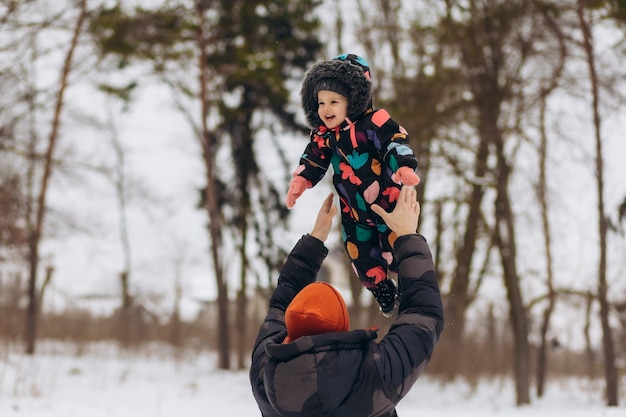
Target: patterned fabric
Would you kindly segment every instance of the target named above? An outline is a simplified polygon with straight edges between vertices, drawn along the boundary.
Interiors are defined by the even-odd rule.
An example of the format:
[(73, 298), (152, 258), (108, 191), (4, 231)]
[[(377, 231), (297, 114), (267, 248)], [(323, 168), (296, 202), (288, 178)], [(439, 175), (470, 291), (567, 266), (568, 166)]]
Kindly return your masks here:
[(399, 266), (400, 312), (388, 333), (380, 342), (376, 342), (376, 330), (358, 330), (301, 337), (290, 343), (283, 343), (287, 333), (284, 318), (286, 308), (301, 289), (313, 282), (327, 252), (322, 242), (310, 236), (304, 236), (292, 250), (281, 272), (277, 286), (270, 300), (268, 314), (261, 326), (254, 346), (249, 377), (254, 397), (263, 417), (391, 417), (396, 416), (395, 407), (408, 392), (425, 369), (443, 328), (443, 309), (431, 254), (425, 239), (419, 234), (399, 237), (394, 245)]
[(417, 169), (417, 161), (408, 143), (409, 139), (406, 131), (395, 122), (384, 109), (369, 112), (355, 123), (345, 122), (336, 129), (328, 130), (324, 125), (312, 131), (310, 142), (302, 155), (296, 173), (310, 181), (314, 187), (325, 175), (329, 167), (333, 167), (333, 183), (339, 197), (344, 247), (361, 282), (368, 288), (374, 287), (387, 277), (388, 268), (396, 269), (391, 249), (396, 236), (386, 225), (382, 219), (371, 210), (370, 205), (375, 203), (388, 211), (393, 210), (402, 185), (393, 181), (392, 177), (401, 165)]

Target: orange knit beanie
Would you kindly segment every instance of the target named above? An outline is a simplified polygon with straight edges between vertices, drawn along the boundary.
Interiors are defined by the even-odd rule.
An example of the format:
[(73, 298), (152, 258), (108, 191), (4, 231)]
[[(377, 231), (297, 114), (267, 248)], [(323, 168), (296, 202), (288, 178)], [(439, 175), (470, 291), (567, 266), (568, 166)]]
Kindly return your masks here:
[(308, 285), (296, 295), (286, 310), (285, 319), (288, 335), (284, 343), (288, 343), (302, 336), (314, 335), (324, 333), (345, 331), (349, 330), (349, 314), (345, 303), (339, 292), (329, 284), (324, 282), (315, 282)]

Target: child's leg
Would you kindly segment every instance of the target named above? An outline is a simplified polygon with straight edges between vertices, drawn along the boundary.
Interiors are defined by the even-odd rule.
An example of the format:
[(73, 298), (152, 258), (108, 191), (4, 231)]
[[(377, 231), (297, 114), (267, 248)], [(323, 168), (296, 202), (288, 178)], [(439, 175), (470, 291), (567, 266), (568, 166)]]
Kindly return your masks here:
[(393, 250), (395, 241), (397, 237), (396, 233), (391, 230), (386, 224), (380, 224), (376, 226), (380, 235), (380, 242), (382, 250), (382, 255), (388, 263), (388, 267), (391, 272), (398, 273), (398, 267), (396, 259)]
[(378, 235), (375, 228), (361, 225), (353, 221), (345, 221), (342, 223), (344, 248), (349, 257), (355, 272), (362, 283), (366, 288), (376, 287), (381, 281), (387, 278), (387, 263), (383, 257)]
[(390, 252), (385, 253), (381, 245), (381, 236), (376, 227), (365, 226), (354, 222), (350, 219), (344, 219), (342, 224), (344, 247), (350, 259), (355, 272), (363, 285), (372, 292), (380, 306), (384, 315), (393, 315), (397, 307), (397, 292), (395, 283), (387, 278), (388, 265), (392, 260)]

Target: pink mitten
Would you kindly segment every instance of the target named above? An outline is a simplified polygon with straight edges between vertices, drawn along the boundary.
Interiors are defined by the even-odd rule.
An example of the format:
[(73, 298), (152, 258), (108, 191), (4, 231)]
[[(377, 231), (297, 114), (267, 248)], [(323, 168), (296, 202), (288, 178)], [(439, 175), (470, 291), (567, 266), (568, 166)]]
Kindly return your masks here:
[(311, 186), (311, 184), (308, 180), (301, 176), (294, 176), (291, 182), (290, 187), (287, 194), (286, 202), (287, 208), (291, 209), (295, 205), (297, 198), (299, 198), (305, 190)]
[(398, 169), (394, 175), (394, 181), (401, 184), (409, 186), (414, 186), (419, 185), (420, 179), (417, 175), (414, 170), (408, 167), (404, 166)]

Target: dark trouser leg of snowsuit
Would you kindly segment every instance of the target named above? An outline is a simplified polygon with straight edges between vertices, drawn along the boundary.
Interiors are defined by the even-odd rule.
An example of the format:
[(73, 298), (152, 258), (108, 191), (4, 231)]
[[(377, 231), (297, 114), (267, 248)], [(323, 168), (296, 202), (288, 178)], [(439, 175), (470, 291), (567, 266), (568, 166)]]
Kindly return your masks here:
[(386, 225), (368, 226), (354, 222), (351, 218), (344, 216), (342, 220), (343, 237), (344, 247), (351, 261), (353, 267), (362, 284), (373, 293), (383, 312), (386, 313), (393, 309), (397, 297), (395, 284), (387, 279), (387, 272), (389, 268), (395, 270), (395, 263), (392, 250), (395, 234)]

